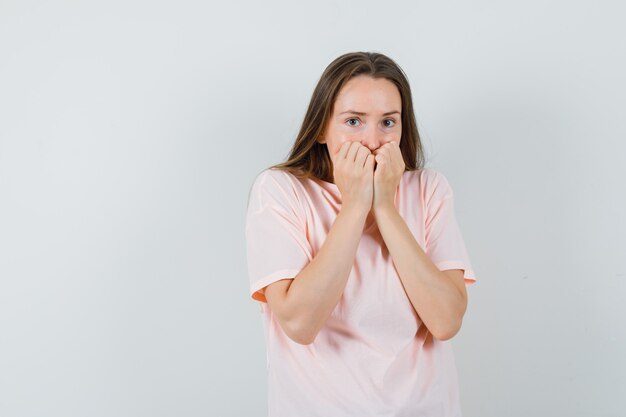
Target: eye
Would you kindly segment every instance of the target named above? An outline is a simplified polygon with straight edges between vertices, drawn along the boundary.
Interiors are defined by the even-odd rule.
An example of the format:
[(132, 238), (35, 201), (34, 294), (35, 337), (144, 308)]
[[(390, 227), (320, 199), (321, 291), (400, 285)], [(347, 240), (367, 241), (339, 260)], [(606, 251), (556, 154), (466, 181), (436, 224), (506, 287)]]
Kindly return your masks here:
[(358, 121), (360, 124), (360, 121), (356, 118), (349, 118), (351, 119), (347, 119), (348, 124), (351, 126), (357, 126), (357, 125), (349, 123), (351, 121)]
[(393, 127), (395, 124), (396, 123), (395, 120), (391, 119), (384, 119), (386, 120), (382, 123), (389, 122), (393, 123), (391, 125), (387, 125), (387, 124), (384, 126), (389, 127)]

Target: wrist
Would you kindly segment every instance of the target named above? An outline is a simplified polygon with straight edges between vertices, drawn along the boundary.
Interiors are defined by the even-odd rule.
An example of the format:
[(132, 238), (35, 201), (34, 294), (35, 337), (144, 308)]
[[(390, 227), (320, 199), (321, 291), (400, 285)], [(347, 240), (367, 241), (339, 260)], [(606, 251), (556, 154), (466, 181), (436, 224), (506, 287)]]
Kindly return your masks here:
[(344, 204), (339, 211), (352, 217), (362, 218), (364, 221), (368, 214), (369, 214), (370, 208), (365, 206)]
[(395, 206), (396, 205), (391, 202), (386, 202), (388, 203), (383, 203), (376, 205), (373, 206), (372, 209), (373, 212), (376, 217), (383, 215), (387, 215), (392, 213), (397, 212), (397, 210)]

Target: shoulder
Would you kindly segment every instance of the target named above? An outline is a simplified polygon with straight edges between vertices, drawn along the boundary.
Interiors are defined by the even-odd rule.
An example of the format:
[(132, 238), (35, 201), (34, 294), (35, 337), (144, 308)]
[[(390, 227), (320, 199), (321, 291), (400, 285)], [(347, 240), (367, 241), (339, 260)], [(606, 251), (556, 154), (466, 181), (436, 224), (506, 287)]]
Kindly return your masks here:
[(301, 185), (299, 179), (286, 170), (273, 168), (266, 168), (259, 172), (254, 178), (248, 194), (248, 205), (252, 199), (287, 203), (288, 202), (301, 199), (299, 197)]
[(286, 170), (274, 168), (266, 168), (257, 174), (253, 180), (252, 187), (259, 186), (267, 186), (268, 184), (272, 184), (283, 187), (288, 186), (293, 186), (298, 180), (295, 176)]
[(440, 171), (433, 168), (424, 167), (418, 170), (409, 171), (407, 176), (410, 188), (417, 189), (421, 197), (426, 203), (450, 197), (453, 195), (451, 186), (446, 176)]

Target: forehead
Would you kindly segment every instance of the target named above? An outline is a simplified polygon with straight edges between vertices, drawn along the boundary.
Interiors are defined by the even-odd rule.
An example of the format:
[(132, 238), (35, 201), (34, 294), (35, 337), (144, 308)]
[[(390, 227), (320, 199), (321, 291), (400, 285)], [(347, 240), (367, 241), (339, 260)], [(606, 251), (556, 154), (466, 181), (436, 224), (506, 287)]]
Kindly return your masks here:
[(394, 83), (384, 78), (376, 78), (366, 75), (361, 75), (352, 78), (344, 85), (338, 94), (335, 103), (335, 108), (339, 111), (348, 110), (362, 111), (366, 112), (369, 110), (374, 112), (379, 111), (382, 113), (392, 110), (401, 110), (401, 96), (397, 88)]

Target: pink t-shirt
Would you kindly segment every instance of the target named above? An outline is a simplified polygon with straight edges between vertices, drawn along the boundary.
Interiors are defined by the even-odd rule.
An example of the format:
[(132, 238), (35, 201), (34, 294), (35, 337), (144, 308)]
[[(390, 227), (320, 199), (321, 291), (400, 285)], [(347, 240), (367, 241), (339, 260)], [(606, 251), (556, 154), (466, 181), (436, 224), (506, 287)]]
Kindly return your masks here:
[[(295, 277), (319, 251), (341, 207), (341, 195), (336, 184), (312, 179), (300, 180), (288, 172), (276, 169), (266, 169), (257, 176), (250, 190), (245, 230), (251, 298), (259, 301), (267, 350), (268, 386), (268, 417), (323, 417), (386, 416), (461, 417), (456, 365), (450, 341), (434, 339), (415, 312), (405, 291), (375, 222), (366, 223), (343, 295), (312, 344), (306, 345), (296, 343), (285, 334), (266, 301), (264, 293), (265, 286), (281, 279)], [(476, 280), (454, 212), (452, 188), (442, 173), (430, 168), (415, 171), (405, 171), (396, 194), (396, 207), (425, 253), (440, 270), (463, 269), (466, 287)]]

